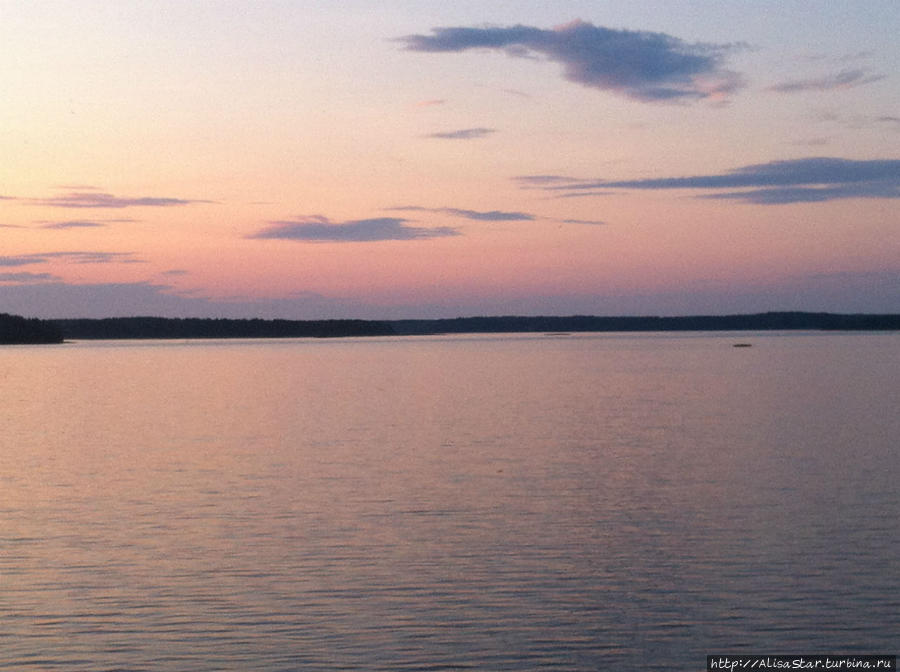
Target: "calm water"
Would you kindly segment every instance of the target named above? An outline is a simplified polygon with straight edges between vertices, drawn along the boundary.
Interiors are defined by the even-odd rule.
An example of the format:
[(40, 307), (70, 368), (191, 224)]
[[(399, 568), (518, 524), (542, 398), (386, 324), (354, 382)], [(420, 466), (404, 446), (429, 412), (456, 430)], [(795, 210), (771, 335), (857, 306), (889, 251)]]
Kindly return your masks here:
[(0, 669), (37, 670), (703, 670), (707, 653), (898, 653), (900, 636), (900, 334), (792, 334), (504, 336), (225, 342), (103, 342), (0, 349)]

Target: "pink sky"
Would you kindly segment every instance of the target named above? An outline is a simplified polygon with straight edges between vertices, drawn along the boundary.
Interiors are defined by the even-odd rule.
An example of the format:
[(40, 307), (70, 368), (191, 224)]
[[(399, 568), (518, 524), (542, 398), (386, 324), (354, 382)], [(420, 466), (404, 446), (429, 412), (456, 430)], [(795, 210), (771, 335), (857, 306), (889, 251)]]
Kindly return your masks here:
[(0, 91), (0, 311), (47, 317), (159, 314), (246, 317), (424, 317), (508, 313), (673, 314), (805, 310), (844, 312), (900, 312), (900, 142), (900, 85), (895, 76), (900, 9), (892, 0), (832, 6), (819, 3), (621, 2), (419, 3), (301, 3), (173, 2), (0, 2)]

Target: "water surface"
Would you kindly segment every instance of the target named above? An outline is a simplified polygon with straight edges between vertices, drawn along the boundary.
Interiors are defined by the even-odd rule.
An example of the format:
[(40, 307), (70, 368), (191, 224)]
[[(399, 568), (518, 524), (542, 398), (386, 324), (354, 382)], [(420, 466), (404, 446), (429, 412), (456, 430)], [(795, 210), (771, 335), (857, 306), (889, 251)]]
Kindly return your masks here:
[(280, 341), (98, 342), (0, 348), (0, 428), (0, 668), (20, 670), (594, 670), (704, 670), (707, 653), (896, 653), (900, 620), (900, 415), (900, 334), (613, 334), (482, 336)]

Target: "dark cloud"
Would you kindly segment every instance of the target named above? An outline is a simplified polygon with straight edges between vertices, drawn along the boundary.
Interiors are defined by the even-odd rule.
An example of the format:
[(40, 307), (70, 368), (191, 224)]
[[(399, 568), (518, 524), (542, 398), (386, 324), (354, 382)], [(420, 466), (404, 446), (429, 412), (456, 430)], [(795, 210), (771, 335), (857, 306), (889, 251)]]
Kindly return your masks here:
[(500, 50), (514, 57), (532, 57), (540, 55), (563, 65), (566, 79), (585, 86), (611, 91), (639, 101), (662, 101), (722, 97), (735, 91), (744, 84), (741, 76), (722, 67), (726, 55), (743, 45), (692, 44), (662, 33), (611, 29), (578, 20), (550, 30), (520, 25), (505, 27), (441, 27), (432, 29), (432, 35), (413, 34), (399, 38), (407, 50), (423, 52), (460, 52), (472, 49)]
[(571, 194), (609, 188), (628, 189), (746, 189), (742, 191), (730, 191), (704, 196), (708, 198), (730, 199), (769, 205), (802, 202), (810, 202), (849, 198), (900, 198), (900, 160), (854, 160), (824, 157), (813, 157), (745, 166), (721, 174), (615, 181), (593, 180), (546, 186), (547, 191), (562, 190)]
[(478, 221), (531, 221), (537, 218), (533, 215), (527, 213), (511, 211), (478, 211), (448, 207), (432, 208), (417, 206), (396, 206), (387, 210), (427, 212), (445, 214), (466, 219)]
[(0, 256), (0, 267), (10, 267), (49, 263), (55, 259), (66, 263), (83, 264), (130, 263), (143, 263), (138, 259), (134, 258), (134, 253), (127, 252), (77, 251), (66, 251), (3, 256)]
[(884, 79), (884, 75), (872, 75), (861, 69), (845, 70), (835, 74), (817, 78), (788, 81), (768, 87), (768, 90), (783, 93), (794, 93), (808, 91), (824, 91), (845, 89), (877, 81)]
[(43, 199), (31, 199), (31, 203), (46, 206), (69, 208), (116, 208), (139, 207), (165, 207), (180, 206), (198, 203), (206, 203), (210, 201), (203, 201), (164, 197), (118, 197), (108, 193), (96, 192), (72, 192), (64, 195)]
[(407, 225), (407, 219), (397, 218), (375, 218), (335, 223), (322, 216), (313, 216), (291, 221), (275, 221), (268, 227), (248, 236), (253, 239), (272, 239), (317, 242), (370, 242), (394, 240), (409, 240), (453, 236), (459, 235), (458, 230), (448, 227), (426, 228)]
[(465, 140), (481, 138), (496, 132), (494, 128), (474, 128), (462, 129), (453, 131), (433, 133), (425, 136), (429, 138), (440, 139), (454, 139)]

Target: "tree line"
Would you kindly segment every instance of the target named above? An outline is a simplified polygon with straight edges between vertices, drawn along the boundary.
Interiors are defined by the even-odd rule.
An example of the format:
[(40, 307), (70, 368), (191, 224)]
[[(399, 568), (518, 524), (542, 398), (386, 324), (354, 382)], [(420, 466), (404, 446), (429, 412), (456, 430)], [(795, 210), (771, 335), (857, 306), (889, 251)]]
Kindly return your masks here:
[(21, 316), (4, 313), (0, 313), (0, 344), (39, 344), (60, 343), (64, 339), (61, 327), (51, 322), (34, 318), (25, 318)]
[(362, 320), (348, 319), (314, 320), (129, 317), (42, 320), (0, 313), (0, 343), (10, 344), (39, 343), (59, 343), (67, 339), (141, 339), (312, 338), (473, 333), (647, 332), (658, 331), (861, 330), (900, 330), (900, 314), (850, 314), (791, 312), (769, 312), (754, 314), (667, 317), (649, 316), (602, 317), (598, 316), (493, 316), (405, 320)]

